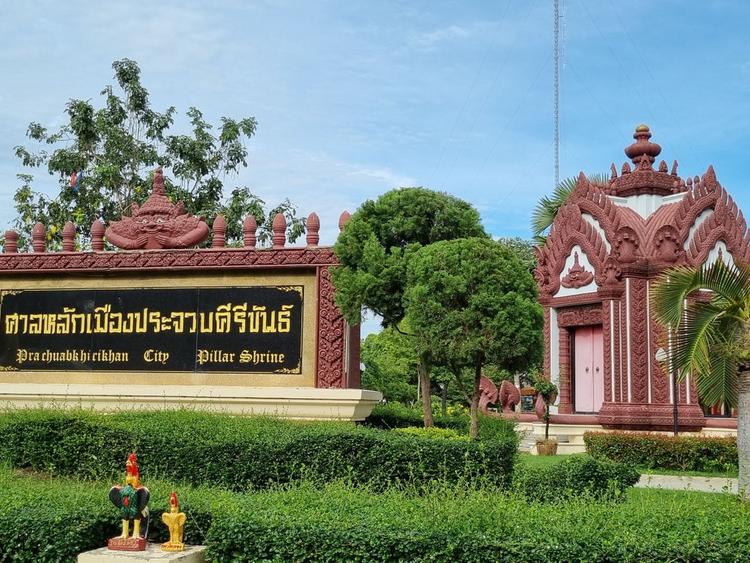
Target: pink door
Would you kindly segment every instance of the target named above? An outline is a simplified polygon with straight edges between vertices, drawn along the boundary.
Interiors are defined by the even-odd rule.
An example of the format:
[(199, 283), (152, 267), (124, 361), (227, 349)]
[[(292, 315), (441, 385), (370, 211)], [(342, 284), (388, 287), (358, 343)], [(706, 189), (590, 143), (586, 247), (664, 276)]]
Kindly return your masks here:
[(601, 326), (576, 328), (574, 338), (574, 388), (575, 392), (574, 405), (576, 411), (590, 413), (599, 411), (603, 402), (603, 339)]

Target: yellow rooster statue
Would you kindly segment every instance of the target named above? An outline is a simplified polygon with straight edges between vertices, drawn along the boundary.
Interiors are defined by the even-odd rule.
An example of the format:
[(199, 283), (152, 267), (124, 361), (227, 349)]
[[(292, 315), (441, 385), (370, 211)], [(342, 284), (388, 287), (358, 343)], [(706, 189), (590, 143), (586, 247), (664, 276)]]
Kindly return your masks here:
[(170, 537), (168, 542), (161, 544), (161, 549), (165, 551), (182, 551), (185, 547), (183, 541), (184, 527), (186, 520), (186, 515), (179, 511), (179, 504), (176, 492), (172, 492), (170, 496), (170, 513), (166, 512), (162, 514), (162, 520), (169, 530)]

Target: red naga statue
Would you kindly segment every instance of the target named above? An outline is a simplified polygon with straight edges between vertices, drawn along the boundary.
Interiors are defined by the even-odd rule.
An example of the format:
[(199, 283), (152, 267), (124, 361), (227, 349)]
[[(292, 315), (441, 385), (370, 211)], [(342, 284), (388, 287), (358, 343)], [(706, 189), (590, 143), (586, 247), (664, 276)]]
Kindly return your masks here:
[(152, 194), (141, 207), (133, 203), (131, 216), (111, 223), (105, 233), (107, 240), (115, 246), (126, 250), (184, 248), (196, 245), (206, 239), (209, 234), (209, 228), (202, 218), (187, 213), (182, 202), (172, 203), (165, 194), (162, 168), (157, 168), (154, 174)]

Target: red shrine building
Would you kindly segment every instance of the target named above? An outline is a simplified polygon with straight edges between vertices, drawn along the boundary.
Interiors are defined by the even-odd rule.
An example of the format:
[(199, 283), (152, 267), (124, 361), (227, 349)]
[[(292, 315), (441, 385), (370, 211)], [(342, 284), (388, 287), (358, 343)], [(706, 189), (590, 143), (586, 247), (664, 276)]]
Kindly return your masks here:
[[(662, 148), (652, 141), (648, 126), (640, 125), (634, 133), (635, 142), (624, 150), (631, 162), (625, 162), (618, 173), (614, 163), (608, 185), (593, 185), (582, 172), (572, 193), (558, 213), (544, 246), (538, 249), (538, 266), (535, 272), (544, 309), (545, 371), (560, 389), (554, 423), (629, 429), (670, 429), (673, 422), (673, 390), (668, 368), (657, 360), (666, 357), (664, 330), (654, 320), (649, 304), (653, 281), (666, 268), (677, 265), (702, 266), (721, 260), (729, 264), (735, 261), (750, 262), (750, 238), (742, 213), (718, 181), (711, 165), (701, 177), (679, 177), (676, 160), (670, 167), (663, 159), (655, 164)], [(689, 377), (676, 390), (680, 430), (736, 427), (736, 419), (711, 417), (727, 413), (703, 406)]]

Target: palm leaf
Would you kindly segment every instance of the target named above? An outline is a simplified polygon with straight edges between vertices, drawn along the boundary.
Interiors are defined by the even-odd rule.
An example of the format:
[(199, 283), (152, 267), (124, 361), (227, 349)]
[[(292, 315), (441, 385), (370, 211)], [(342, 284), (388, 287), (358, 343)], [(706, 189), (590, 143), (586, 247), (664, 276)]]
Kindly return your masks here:
[[(750, 269), (743, 266), (727, 266), (720, 260), (709, 267), (695, 269), (683, 267), (665, 271), (653, 287), (652, 302), (655, 317), (664, 325), (673, 329), (671, 360), (683, 378), (688, 373), (693, 374), (703, 404), (723, 403), (736, 406), (738, 394), (737, 366), (739, 358), (747, 353), (743, 350), (746, 323), (750, 317)], [(696, 290), (709, 290), (708, 300), (694, 298)]]
[[(532, 219), (531, 217), (533, 239), (540, 245), (547, 241), (544, 234), (552, 225), (559, 211), (575, 188), (577, 181), (577, 177), (571, 177), (561, 180), (558, 184), (551, 195), (542, 197), (537, 204), (532, 212)], [(606, 174), (594, 174), (587, 177), (590, 183), (598, 187), (606, 187), (609, 183), (609, 179)]]

